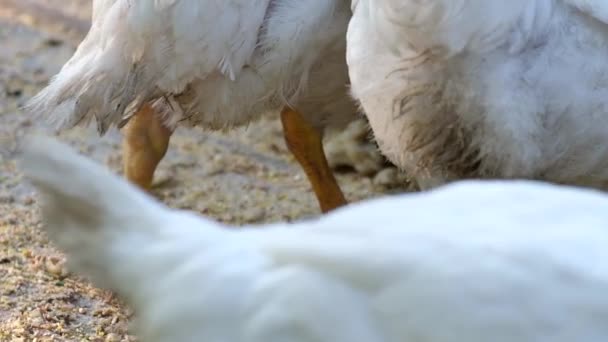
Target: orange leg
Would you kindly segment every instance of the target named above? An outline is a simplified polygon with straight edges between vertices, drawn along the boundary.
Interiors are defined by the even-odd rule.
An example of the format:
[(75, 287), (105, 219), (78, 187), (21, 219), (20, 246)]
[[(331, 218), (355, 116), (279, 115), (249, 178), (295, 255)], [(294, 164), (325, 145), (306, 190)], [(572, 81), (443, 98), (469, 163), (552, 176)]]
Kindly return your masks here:
[(289, 149), (292, 153), (303, 169), (308, 178), (317, 197), (322, 212), (324, 213), (347, 204), (346, 200), (327, 162), (322, 145), (322, 138), (318, 131), (313, 127), (296, 111), (285, 107), (281, 114), (281, 119), (283, 127), (285, 140)]
[(123, 171), (126, 178), (133, 183), (146, 190), (150, 190), (152, 184), (154, 172), (159, 163), (166, 154), (172, 131), (164, 126), (152, 108), (148, 105), (144, 105), (129, 121), (123, 129)]

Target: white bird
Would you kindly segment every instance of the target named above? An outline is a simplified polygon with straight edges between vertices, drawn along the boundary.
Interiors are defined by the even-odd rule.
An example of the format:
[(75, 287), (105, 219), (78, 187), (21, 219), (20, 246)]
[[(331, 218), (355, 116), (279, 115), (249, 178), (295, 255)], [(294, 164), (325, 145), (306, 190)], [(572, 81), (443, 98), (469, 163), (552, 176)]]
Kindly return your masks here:
[(280, 223), (234, 229), (185, 211), (168, 209), (127, 182), (57, 142), (39, 138), (26, 145), (21, 166), (27, 176), (39, 188), (45, 229), (54, 242), (67, 253), (72, 269), (117, 292), (136, 311), (136, 333), (146, 342), (201, 341), (314, 341), (389, 342), (393, 341), (467, 342), (605, 342), (608, 338), (608, 196), (594, 191), (524, 181), (462, 182), (429, 192), (391, 197), (351, 205), (315, 220), (291, 224)]
[(452, 180), (466, 178), (524, 178), (606, 189), (608, 184), (608, 29), (608, 2), (599, 0), (355, 0), (347, 37), (347, 55), (353, 95), (360, 101), (383, 153), (416, 180), (424, 190)]
[(173, 130), (180, 124), (200, 125), (212, 129), (228, 128), (249, 123), (266, 112), (283, 110), (282, 118), (288, 145), (308, 175), (324, 211), (345, 204), (344, 198), (327, 164), (318, 130), (331, 125), (343, 125), (357, 117), (354, 102), (348, 92), (348, 72), (345, 59), (346, 31), (351, 13), (348, 0), (94, 0), (91, 30), (72, 57), (46, 88), (30, 102), (30, 110), (48, 117), (61, 128), (68, 128), (95, 120), (100, 134), (104, 134), (109, 127), (126, 125), (124, 132), (124, 173), (128, 179), (146, 189), (150, 187), (155, 169), (165, 154)]

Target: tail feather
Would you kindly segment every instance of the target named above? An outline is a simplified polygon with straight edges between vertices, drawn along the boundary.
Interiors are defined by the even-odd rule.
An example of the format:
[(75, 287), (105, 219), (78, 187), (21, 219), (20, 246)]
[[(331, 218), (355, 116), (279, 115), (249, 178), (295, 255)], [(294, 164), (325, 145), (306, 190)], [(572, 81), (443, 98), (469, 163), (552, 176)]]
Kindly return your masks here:
[(73, 57), (74, 62), (66, 65), (52, 80), (50, 84), (27, 103), (24, 109), (38, 117), (42, 117), (58, 129), (70, 128), (82, 124), (87, 126), (94, 117), (99, 133), (103, 135), (111, 126), (116, 125), (126, 116), (131, 115), (134, 110), (153, 97), (152, 80), (147, 80), (141, 63), (128, 64), (118, 53), (115, 48), (104, 51), (89, 51), (90, 55), (77, 57)]
[(41, 205), (45, 227), (51, 239), (67, 254), (71, 270), (91, 278), (96, 285), (114, 291), (138, 313), (135, 328), (142, 340), (159, 341), (191, 340), (190, 335), (203, 336), (198, 318), (204, 303), (222, 306), (228, 293), (233, 294), (242, 284), (238, 281), (234, 281), (218, 303), (216, 291), (206, 290), (201, 278), (213, 282), (212, 289), (224, 289), (227, 285), (222, 281), (227, 276), (234, 277), (234, 266), (224, 273), (221, 264), (241, 259), (242, 253), (229, 242), (230, 232), (221, 225), (183, 211), (170, 210), (99, 165), (78, 154), (63, 144), (49, 138), (35, 137), (29, 139), (22, 149), (21, 167), (25, 174), (38, 188), (42, 198)]
[[(171, 289), (179, 287), (179, 283), (183, 277), (197, 277), (201, 271), (188, 265), (189, 260), (199, 259), (213, 253), (220, 253), (230, 240), (230, 232), (225, 226), (186, 211), (177, 211), (170, 209), (110, 171), (51, 138), (31, 137), (22, 144), (21, 168), (25, 175), (39, 190), (44, 227), (52, 241), (61, 249), (67, 253), (70, 269), (81, 275), (90, 277), (96, 285), (113, 290), (135, 308), (144, 309), (151, 307), (150, 300), (162, 295)], [(167, 275), (160, 279), (158, 275)]]
[(73, 270), (93, 278), (98, 285), (112, 289), (119, 287), (125, 281), (118, 279), (117, 270), (108, 269), (120, 262), (125, 270), (131, 266), (123, 261), (123, 249), (130, 250), (138, 243), (143, 244), (141, 240), (164, 225), (167, 219), (168, 209), (107, 169), (80, 155), (67, 146), (49, 138), (39, 137), (30, 137), (22, 147), (21, 167), (25, 175), (37, 188), (40, 194), (40, 205), (45, 227), (52, 240), (62, 249), (71, 254), (69, 260)]
[[(136, 35), (129, 31), (128, 23), (124, 18), (128, 10), (128, 1), (117, 1), (97, 17), (88, 34), (75, 53), (56, 76), (51, 81), (49, 85), (27, 103), (25, 109), (34, 115), (44, 119), (59, 129), (70, 128), (80, 124), (86, 125), (95, 118), (99, 133), (103, 134), (113, 125), (117, 125), (122, 119), (145, 102), (153, 98), (154, 86), (153, 76), (143, 68), (147, 63), (139, 51), (144, 49), (141, 42), (136, 39)], [(125, 51), (134, 52), (129, 55)]]
[(42, 192), (44, 199), (44, 206), (62, 206), (61, 210), (53, 211), (53, 215), (61, 214), (67, 216), (76, 223), (87, 224), (123, 218), (133, 211), (154, 216), (155, 211), (165, 209), (134, 186), (114, 174), (106, 168), (77, 153), (65, 145), (50, 138), (36, 136), (28, 139), (24, 145), (21, 165), (25, 174)]

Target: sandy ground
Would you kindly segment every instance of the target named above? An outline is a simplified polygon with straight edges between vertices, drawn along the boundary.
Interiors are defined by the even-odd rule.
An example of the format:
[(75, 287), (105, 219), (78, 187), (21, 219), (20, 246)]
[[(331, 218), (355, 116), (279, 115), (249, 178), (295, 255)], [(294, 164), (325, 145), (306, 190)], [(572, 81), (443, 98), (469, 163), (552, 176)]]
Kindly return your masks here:
[[(42, 231), (32, 188), (22, 181), (15, 160), (16, 141), (24, 134), (45, 129), (40, 123), (34, 122), (18, 108), (44, 85), (69, 57), (88, 26), (90, 0), (0, 0), (0, 176), (0, 341), (133, 341), (127, 330), (130, 312), (107, 292), (95, 288), (84, 280), (68, 274), (64, 266), (65, 257), (52, 247)], [(301, 170), (287, 151), (276, 115), (271, 115), (269, 119), (225, 134), (180, 128), (172, 140), (169, 153), (159, 168), (154, 193), (171, 207), (192, 209), (222, 221), (237, 224), (299, 219), (319, 214), (316, 201)], [(339, 181), (349, 201), (356, 201), (386, 193), (396, 180), (395, 171), (384, 167), (373, 146), (365, 143), (365, 125), (357, 124), (329, 143), (328, 152), (334, 164), (355, 164), (360, 172), (342, 171), (338, 173)], [(92, 129), (77, 129), (59, 135), (62, 139), (118, 172), (120, 168), (119, 132), (112, 132), (101, 139)]]

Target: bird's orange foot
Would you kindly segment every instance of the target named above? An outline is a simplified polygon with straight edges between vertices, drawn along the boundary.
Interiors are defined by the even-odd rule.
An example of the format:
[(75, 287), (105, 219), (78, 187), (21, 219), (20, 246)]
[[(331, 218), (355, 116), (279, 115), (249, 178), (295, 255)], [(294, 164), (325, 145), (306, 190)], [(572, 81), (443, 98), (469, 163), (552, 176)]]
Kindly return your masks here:
[(154, 110), (148, 105), (144, 105), (129, 121), (123, 129), (123, 171), (126, 178), (133, 183), (145, 190), (150, 190), (156, 168), (165, 155), (167, 151), (172, 131), (163, 124)]
[(313, 127), (297, 112), (289, 108), (285, 108), (281, 114), (281, 119), (287, 146), (301, 166), (310, 182), (318, 200), (322, 212), (325, 213), (346, 204), (348, 204), (328, 164), (322, 145), (322, 138), (319, 132)]

